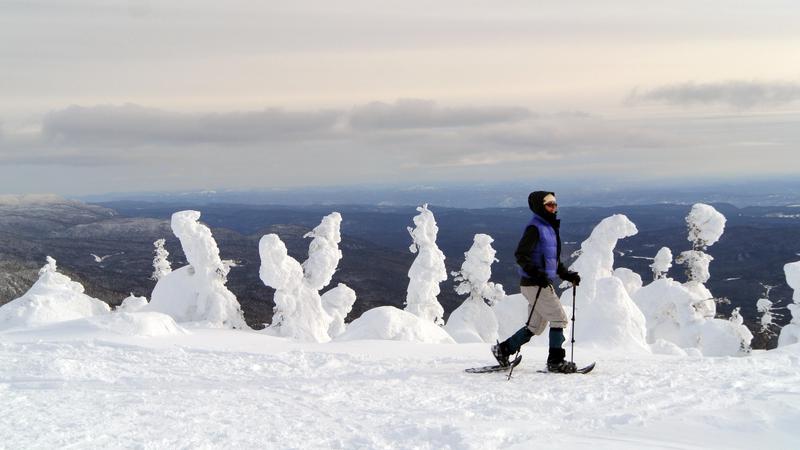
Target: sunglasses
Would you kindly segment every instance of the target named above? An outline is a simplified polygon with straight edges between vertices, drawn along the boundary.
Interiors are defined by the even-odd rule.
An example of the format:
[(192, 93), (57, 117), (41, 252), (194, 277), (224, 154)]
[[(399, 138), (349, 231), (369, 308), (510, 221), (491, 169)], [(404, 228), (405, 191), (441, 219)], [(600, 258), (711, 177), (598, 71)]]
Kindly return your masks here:
[(558, 206), (559, 205), (555, 202), (547, 202), (549, 203), (545, 203), (544, 206), (553, 208), (557, 208)]

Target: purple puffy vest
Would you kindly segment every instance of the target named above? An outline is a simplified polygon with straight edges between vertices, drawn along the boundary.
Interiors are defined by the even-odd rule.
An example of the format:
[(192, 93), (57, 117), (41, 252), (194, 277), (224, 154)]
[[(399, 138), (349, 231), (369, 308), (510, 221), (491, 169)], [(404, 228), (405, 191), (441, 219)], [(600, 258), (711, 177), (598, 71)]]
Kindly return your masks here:
[[(531, 258), (532, 263), (545, 273), (551, 281), (556, 279), (557, 268), (558, 264), (557, 258), (558, 244), (555, 229), (545, 220), (534, 213), (530, 221), (526, 226), (536, 226), (539, 233), (539, 241), (532, 251)], [(520, 276), (531, 278), (534, 274), (529, 275), (520, 267), (518, 270)]]

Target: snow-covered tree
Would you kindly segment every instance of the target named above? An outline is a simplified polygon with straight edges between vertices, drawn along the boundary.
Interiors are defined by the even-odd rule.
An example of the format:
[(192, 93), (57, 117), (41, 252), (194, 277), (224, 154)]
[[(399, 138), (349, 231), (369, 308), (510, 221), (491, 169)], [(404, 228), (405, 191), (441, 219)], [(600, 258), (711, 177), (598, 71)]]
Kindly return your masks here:
[[(645, 318), (630, 296), (622, 280), (614, 275), (614, 249), (619, 239), (635, 235), (638, 231), (636, 227), (626, 216), (618, 214), (604, 219), (595, 227), (588, 239), (581, 244), (580, 254), (570, 268), (580, 274), (581, 282), (577, 289), (576, 307), (580, 315), (575, 324), (575, 338), (595, 345), (625, 348), (631, 350), (648, 351), (645, 334), (646, 330)], [(572, 307), (572, 289), (563, 292), (561, 302)]]
[(156, 283), (147, 310), (165, 313), (171, 316), (178, 322), (202, 322), (212, 326), (240, 328), (247, 328), (239, 303), (234, 294), (225, 287), (228, 270), (220, 258), (219, 250), (210, 230), (207, 226), (199, 222), (200, 212), (188, 210), (176, 212), (172, 215), (171, 224), (173, 232), (180, 241), (183, 251), (189, 264), (167, 274)]
[(650, 266), (653, 272), (653, 280), (657, 279), (664, 278), (669, 270), (672, 266), (673, 255), (668, 247), (662, 247), (657, 253), (652, 264)]
[(698, 299), (694, 306), (703, 315), (708, 318), (713, 318), (716, 314), (716, 302), (712, 294), (704, 285), (710, 277), (709, 266), (713, 258), (705, 252), (706, 248), (717, 242), (723, 233), (726, 221), (725, 217), (710, 205), (696, 203), (692, 208), (686, 218), (688, 230), (688, 239), (692, 244), (692, 250), (683, 252), (676, 258), (676, 262), (685, 265), (688, 279), (686, 286)]
[(413, 218), (415, 228), (407, 227), (413, 241), (410, 247), (410, 251), (418, 254), (408, 272), (409, 282), (407, 290), (406, 306), (405, 310), (421, 318), (430, 320), (439, 325), (443, 324), (443, 317), (444, 311), (437, 298), (440, 291), (440, 283), (447, 279), (445, 264), (445, 256), (436, 244), (438, 229), (433, 213), (428, 209), (428, 204), (417, 208), (419, 214)]
[(343, 331), (344, 318), (351, 308), (356, 297), (354, 291), (343, 284), (328, 292), (323, 300), (318, 291), (329, 285), (342, 256), (337, 244), (341, 241), (340, 232), (341, 216), (337, 211), (323, 218), (320, 225), (303, 237), (314, 237), (309, 246), (309, 257), (302, 265), (288, 255), (285, 245), (276, 234), (264, 235), (259, 244), (261, 259), (260, 277), (265, 284), (276, 289), (274, 300), (276, 305), (274, 310), (272, 323), (267, 331), (283, 336), (309, 341), (326, 342)]
[(767, 337), (772, 337), (777, 335), (776, 329), (779, 327), (774, 321), (783, 315), (777, 312), (780, 308), (775, 306), (774, 302), (769, 298), (771, 290), (776, 286), (762, 284), (765, 290), (764, 297), (757, 300), (756, 304), (757, 310), (761, 315), (760, 326), (759, 333)]
[(686, 219), (689, 232), (688, 240), (692, 242), (692, 250), (681, 253), (675, 262), (687, 265), (688, 282), (681, 284), (665, 275), (669, 265), (668, 249), (662, 248), (652, 267), (656, 280), (636, 292), (633, 298), (647, 319), (647, 342), (655, 348), (664, 348), (667, 342), (685, 351), (698, 351), (707, 356), (734, 355), (749, 351), (752, 334), (747, 328), (738, 312), (729, 320), (716, 319), (716, 300), (704, 284), (709, 278), (708, 265), (713, 258), (703, 250), (717, 242), (724, 230), (725, 217), (709, 205), (695, 204)]
[(168, 259), (169, 254), (165, 247), (165, 239), (159, 239), (154, 242), (154, 252), (155, 254), (153, 262), (153, 266), (154, 270), (151, 276), (152, 280), (158, 281), (172, 271), (171, 265)]
[(501, 284), (493, 283), (489, 281), (491, 277), (491, 265), (496, 261), (495, 256), (496, 252), (491, 245), (494, 240), (487, 234), (475, 234), (472, 247), (465, 253), (465, 259), (460, 271), (452, 272), (456, 282), (455, 291), (461, 295), (468, 295), (467, 299), (450, 314), (445, 329), (457, 342), (495, 342), (498, 338), (498, 323), (493, 310), (491, 306), (505, 297), (505, 293)]
[(740, 307), (735, 307), (728, 321), (733, 324), (733, 329), (738, 332), (740, 345), (739, 352), (743, 354), (749, 353), (751, 350), (750, 343), (753, 337), (752, 334), (744, 324), (744, 319), (740, 313)]
[(790, 311), (792, 317), (791, 322), (782, 328), (778, 340), (778, 347), (795, 344), (800, 342), (800, 261), (784, 265), (784, 271), (787, 283), (794, 291), (793, 296), (793, 302), (787, 306)]

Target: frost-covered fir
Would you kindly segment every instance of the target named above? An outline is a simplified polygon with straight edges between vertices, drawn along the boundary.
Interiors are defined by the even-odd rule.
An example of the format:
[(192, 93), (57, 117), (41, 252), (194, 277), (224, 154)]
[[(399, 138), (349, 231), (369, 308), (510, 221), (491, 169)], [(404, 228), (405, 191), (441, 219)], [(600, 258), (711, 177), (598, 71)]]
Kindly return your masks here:
[(151, 279), (158, 281), (172, 271), (171, 265), (168, 259), (169, 254), (165, 247), (165, 239), (159, 239), (154, 242), (154, 252), (155, 254), (153, 262), (153, 268), (154, 270)]
[(259, 244), (259, 251), (261, 258), (260, 278), (265, 284), (276, 289), (274, 298), (275, 306), (272, 323), (266, 332), (307, 341), (326, 342), (344, 331), (344, 318), (351, 309), (356, 297), (355, 292), (344, 284), (339, 285), (321, 297), (319, 291), (329, 284), (343, 255), (338, 247), (341, 240), (340, 232), (341, 216), (337, 211), (324, 217), (320, 224), (304, 236), (314, 238), (309, 246), (308, 258), (302, 265), (289, 255), (285, 245), (276, 234), (264, 235)]
[(419, 214), (413, 218), (415, 228), (407, 227), (413, 241), (409, 250), (417, 255), (408, 273), (409, 283), (407, 290), (406, 305), (405, 310), (423, 319), (432, 321), (437, 324), (443, 324), (443, 318), (444, 310), (437, 298), (440, 292), (440, 283), (447, 279), (445, 264), (445, 256), (436, 244), (438, 229), (433, 213), (428, 209), (428, 204), (417, 208)]
[(490, 282), (491, 274), (491, 265), (498, 260), (495, 257), (496, 252), (490, 244), (494, 241), (488, 234), (475, 234), (472, 247), (465, 253), (465, 259), (460, 271), (452, 273), (457, 284), (455, 288), (456, 292), (461, 295), (468, 295), (467, 299), (450, 314), (445, 329), (457, 342), (495, 342), (498, 338), (498, 324), (494, 311), (491, 306), (506, 297), (502, 285)]
[[(700, 352), (708, 356), (734, 355), (749, 351), (752, 334), (737, 314), (729, 320), (715, 318), (716, 304), (712, 294), (703, 284), (711, 277), (708, 268), (712, 258), (703, 251), (719, 240), (724, 231), (725, 217), (710, 206), (696, 203), (687, 217), (688, 240), (692, 242), (693, 250), (682, 253), (676, 261), (687, 265), (688, 282), (682, 284), (665, 275), (668, 266), (663, 263), (653, 267), (656, 279), (636, 292), (632, 297), (647, 319), (647, 341), (655, 351), (664, 351), (670, 353)], [(665, 250), (662, 261), (667, 261)]]
[(692, 243), (692, 250), (682, 252), (676, 259), (677, 264), (685, 264), (688, 281), (685, 285), (697, 299), (694, 307), (707, 318), (713, 318), (716, 314), (716, 301), (711, 293), (704, 285), (710, 277), (709, 266), (713, 258), (705, 252), (707, 248), (717, 242), (723, 234), (726, 221), (725, 217), (710, 205), (696, 203), (692, 208), (686, 218), (688, 233), (687, 239)]
[(650, 266), (653, 272), (653, 280), (664, 278), (672, 265), (673, 256), (671, 250), (667, 247), (662, 247), (657, 253), (652, 264)]
[(800, 261), (784, 265), (784, 271), (787, 283), (793, 290), (793, 302), (787, 306), (791, 314), (791, 322), (783, 327), (780, 332), (778, 343), (779, 347), (800, 343)]
[(207, 226), (199, 222), (200, 212), (191, 210), (173, 213), (171, 221), (172, 231), (180, 241), (184, 253), (189, 264), (169, 273), (159, 280), (154, 288), (147, 310), (168, 314), (178, 322), (199, 322), (216, 327), (224, 327), (247, 328), (240, 306), (234, 294), (225, 287), (228, 270), (219, 255), (219, 250), (210, 230)]
[[(580, 255), (569, 269), (578, 272), (581, 277), (581, 284), (576, 290), (576, 310), (575, 335), (579, 337), (581, 342), (607, 348), (622, 348), (634, 351), (649, 351), (645, 337), (646, 329), (645, 318), (633, 302), (623, 281), (614, 275), (614, 249), (619, 239), (635, 235), (638, 231), (636, 227), (626, 216), (618, 214), (604, 219), (595, 227), (588, 239), (581, 244)], [(561, 295), (562, 304), (572, 306), (572, 290), (570, 288)], [(632, 290), (640, 282), (624, 271), (617, 274), (624, 274)]]
[(25, 294), (0, 307), (0, 330), (19, 327), (33, 327), (110, 313), (110, 308), (105, 302), (84, 294), (84, 288), (81, 284), (58, 272), (55, 258), (47, 256), (47, 263), (39, 271), (39, 278)]

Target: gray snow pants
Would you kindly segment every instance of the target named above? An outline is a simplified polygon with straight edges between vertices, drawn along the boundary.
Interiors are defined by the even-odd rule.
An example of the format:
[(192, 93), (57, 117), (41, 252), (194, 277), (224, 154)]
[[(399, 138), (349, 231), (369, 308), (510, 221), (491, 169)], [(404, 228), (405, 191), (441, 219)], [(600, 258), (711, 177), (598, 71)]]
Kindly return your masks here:
[(537, 286), (521, 286), (521, 292), (528, 302), (528, 317), (530, 317), (531, 309), (536, 302), (535, 310), (527, 327), (534, 335), (541, 335), (549, 321), (551, 328), (565, 328), (568, 323), (568, 318), (552, 285), (542, 289), (536, 301), (537, 293), (540, 288)]

